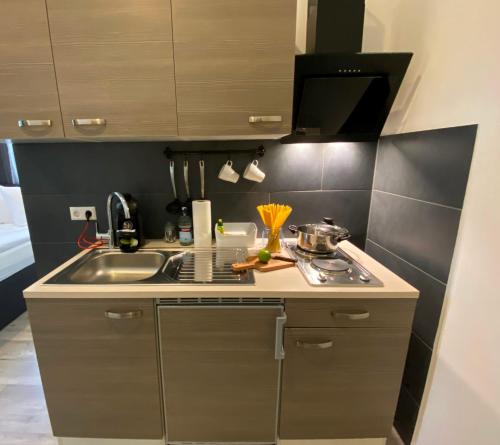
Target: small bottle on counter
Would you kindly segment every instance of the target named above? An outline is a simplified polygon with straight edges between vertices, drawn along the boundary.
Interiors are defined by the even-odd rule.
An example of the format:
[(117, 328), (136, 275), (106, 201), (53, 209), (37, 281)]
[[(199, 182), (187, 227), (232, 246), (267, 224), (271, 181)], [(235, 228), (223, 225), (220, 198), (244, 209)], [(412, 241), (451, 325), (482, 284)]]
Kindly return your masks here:
[(217, 231), (221, 234), (224, 234), (224, 229), (223, 220), (218, 218), (216, 226)]
[(193, 244), (193, 227), (191, 218), (188, 214), (188, 208), (183, 206), (181, 210), (183, 214), (178, 218), (179, 237), (179, 241), (181, 245), (186, 246)]

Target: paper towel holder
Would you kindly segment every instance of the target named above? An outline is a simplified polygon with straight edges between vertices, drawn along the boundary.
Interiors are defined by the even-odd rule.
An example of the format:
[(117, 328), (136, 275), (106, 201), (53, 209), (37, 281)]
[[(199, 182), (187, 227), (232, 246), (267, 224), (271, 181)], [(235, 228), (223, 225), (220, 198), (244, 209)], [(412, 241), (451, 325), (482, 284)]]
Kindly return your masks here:
[(191, 156), (197, 156), (202, 158), (206, 155), (225, 154), (225, 153), (229, 156), (232, 154), (252, 154), (260, 158), (264, 156), (266, 151), (264, 145), (260, 145), (255, 149), (250, 149), (240, 150), (236, 149), (224, 150), (174, 150), (169, 147), (166, 147), (163, 153), (168, 160), (172, 160), (174, 156), (179, 155), (183, 155), (184, 157)]

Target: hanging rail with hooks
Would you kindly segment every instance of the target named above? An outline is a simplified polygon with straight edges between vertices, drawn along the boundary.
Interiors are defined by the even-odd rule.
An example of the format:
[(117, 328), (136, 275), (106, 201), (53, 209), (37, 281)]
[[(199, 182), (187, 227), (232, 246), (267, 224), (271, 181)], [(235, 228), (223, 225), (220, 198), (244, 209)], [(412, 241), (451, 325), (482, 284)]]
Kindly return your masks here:
[(174, 156), (182, 155), (185, 156), (197, 156), (202, 158), (206, 155), (221, 154), (255, 154), (256, 157), (263, 157), (265, 153), (265, 148), (263, 145), (259, 145), (256, 149), (250, 149), (240, 150), (236, 149), (228, 150), (174, 150), (169, 147), (166, 147), (163, 153), (168, 160), (172, 160)]

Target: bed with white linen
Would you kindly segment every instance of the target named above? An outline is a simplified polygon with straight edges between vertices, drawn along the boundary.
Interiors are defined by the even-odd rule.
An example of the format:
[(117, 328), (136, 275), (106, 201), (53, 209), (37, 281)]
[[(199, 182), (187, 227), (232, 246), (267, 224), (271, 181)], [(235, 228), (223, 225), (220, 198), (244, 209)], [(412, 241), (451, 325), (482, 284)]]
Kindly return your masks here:
[(18, 226), (11, 224), (0, 224), (0, 282), (6, 279), (34, 263), (34, 258), (28, 228), (27, 226)]
[(28, 229), (20, 187), (6, 187), (0, 186), (0, 329), (26, 310), (25, 304), (22, 292), (27, 287), (36, 279), (33, 252)]

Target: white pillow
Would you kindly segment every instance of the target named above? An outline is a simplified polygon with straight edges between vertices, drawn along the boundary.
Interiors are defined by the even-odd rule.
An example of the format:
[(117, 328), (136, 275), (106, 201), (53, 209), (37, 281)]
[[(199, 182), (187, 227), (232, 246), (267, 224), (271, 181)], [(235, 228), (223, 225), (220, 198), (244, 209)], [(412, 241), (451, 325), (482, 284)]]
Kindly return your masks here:
[(4, 199), (2, 194), (0, 191), (0, 224), (6, 224), (11, 222), (11, 217), (8, 207), (7, 209), (7, 204)]
[(0, 187), (0, 191), (6, 204), (7, 204), (7, 208), (10, 214), (10, 223), (19, 226), (27, 226), (27, 221), (21, 192), (20, 187)]

